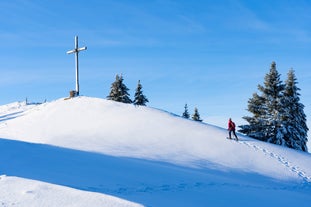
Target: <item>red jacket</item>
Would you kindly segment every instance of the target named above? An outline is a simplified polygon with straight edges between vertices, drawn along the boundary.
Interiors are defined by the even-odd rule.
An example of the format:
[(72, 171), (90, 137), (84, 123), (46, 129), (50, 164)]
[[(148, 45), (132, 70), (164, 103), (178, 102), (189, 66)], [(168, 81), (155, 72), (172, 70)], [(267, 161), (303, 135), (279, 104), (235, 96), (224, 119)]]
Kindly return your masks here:
[(235, 123), (231, 120), (229, 120), (228, 125), (228, 129), (231, 130), (235, 130)]

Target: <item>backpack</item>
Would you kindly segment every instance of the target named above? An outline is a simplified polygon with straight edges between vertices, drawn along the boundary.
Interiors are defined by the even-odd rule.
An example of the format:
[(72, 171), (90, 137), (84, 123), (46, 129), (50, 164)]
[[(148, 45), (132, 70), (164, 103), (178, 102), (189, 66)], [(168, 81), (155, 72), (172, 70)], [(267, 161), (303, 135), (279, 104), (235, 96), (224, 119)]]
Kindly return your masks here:
[(232, 120), (230, 123), (230, 130), (236, 129), (235, 128), (235, 124)]

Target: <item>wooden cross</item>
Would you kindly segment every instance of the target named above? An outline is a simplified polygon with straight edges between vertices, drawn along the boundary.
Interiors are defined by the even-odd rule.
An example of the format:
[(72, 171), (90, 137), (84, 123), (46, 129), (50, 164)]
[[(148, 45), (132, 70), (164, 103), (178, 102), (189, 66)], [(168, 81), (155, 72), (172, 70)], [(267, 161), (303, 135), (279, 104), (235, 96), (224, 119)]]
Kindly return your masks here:
[(75, 48), (73, 50), (67, 51), (67, 54), (71, 54), (75, 53), (75, 58), (76, 74), (76, 88), (75, 95), (78, 96), (79, 96), (79, 71), (78, 58), (78, 54), (79, 52), (87, 49), (87, 47), (83, 47), (79, 48), (78, 45), (78, 36), (75, 36)]

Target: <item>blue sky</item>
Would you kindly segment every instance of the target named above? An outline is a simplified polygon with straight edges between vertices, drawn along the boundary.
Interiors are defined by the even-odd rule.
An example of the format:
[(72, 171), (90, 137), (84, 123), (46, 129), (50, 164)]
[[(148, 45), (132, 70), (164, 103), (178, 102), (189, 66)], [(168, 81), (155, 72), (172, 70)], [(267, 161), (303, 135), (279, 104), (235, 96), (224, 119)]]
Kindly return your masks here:
[(0, 22), (0, 40), (1, 44), (0, 57), (0, 104), (25, 100), (26, 96), (31, 101), (38, 102), (46, 100), (51, 101), (69, 95), (69, 91), (75, 88), (74, 56), (65, 53), (74, 48), (74, 35), (79, 35), (79, 46), (87, 46), (88, 50), (80, 53), (80, 94), (104, 98), (108, 95), (116, 74), (122, 74), (132, 98), (139, 79), (142, 83), (144, 93), (150, 101), (149, 106), (166, 110), (181, 115), (187, 102), (191, 115), (196, 106), (203, 120), (226, 128), (227, 120), (231, 116), (239, 125), (243, 122), (241, 117), (248, 114), (246, 110), (248, 100), (257, 89), (257, 85), (263, 83), (265, 74), (269, 71), (271, 62), (275, 61), (282, 80), (286, 80), (287, 73), (290, 68), (294, 68), (301, 90), (301, 101), (305, 106), (305, 111), (309, 119), (311, 115), (310, 97), (311, 93), (311, 0), (276, 0), (272, 1), (236, 0), (175, 1), (171, 0), (101, 0), (64, 0), (5, 0), (0, 2), (1, 17)]

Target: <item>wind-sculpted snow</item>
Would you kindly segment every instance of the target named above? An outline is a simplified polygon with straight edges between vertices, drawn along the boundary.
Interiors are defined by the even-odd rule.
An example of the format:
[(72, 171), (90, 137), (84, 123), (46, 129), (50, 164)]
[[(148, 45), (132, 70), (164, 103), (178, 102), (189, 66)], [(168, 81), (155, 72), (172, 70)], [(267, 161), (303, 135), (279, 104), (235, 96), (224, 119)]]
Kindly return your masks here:
[(0, 138), (0, 173), (69, 187), (87, 191), (97, 192), (112, 195), (148, 206), (227, 206), (229, 200), (231, 206), (293, 206), (291, 205), (309, 206), (311, 199), (310, 187), (311, 175), (311, 159), (310, 154), (301, 152), (251, 139), (240, 134), (240, 142), (226, 139), (227, 131), (218, 127), (185, 119), (161, 110), (145, 107), (139, 107), (95, 98), (80, 97), (68, 100), (60, 99), (53, 102), (35, 106), (28, 106), (21, 104), (15, 104), (0, 107)]

